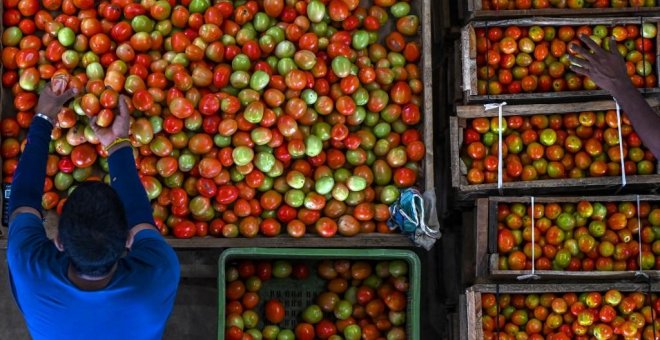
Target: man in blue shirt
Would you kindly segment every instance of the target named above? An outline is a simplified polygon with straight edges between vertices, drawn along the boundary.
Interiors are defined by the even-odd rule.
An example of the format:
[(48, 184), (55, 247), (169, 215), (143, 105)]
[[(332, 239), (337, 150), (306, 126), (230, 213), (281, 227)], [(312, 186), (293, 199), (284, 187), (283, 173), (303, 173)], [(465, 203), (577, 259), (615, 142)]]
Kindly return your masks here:
[(83, 182), (73, 191), (64, 205), (59, 222), (57, 237), (52, 241), (47, 238), (42, 222), (41, 205), (50, 137), (57, 115), (63, 104), (78, 93), (74, 88), (59, 94), (48, 84), (41, 93), (27, 137), (27, 143), (12, 182), (12, 194), (9, 203), (10, 224), (7, 256), (14, 297), (23, 314), (30, 332), (34, 339), (161, 339), (168, 318), (172, 310), (179, 280), (179, 264), (176, 255), (154, 226), (150, 203), (138, 177), (132, 148), (128, 140), (129, 122), (129, 111), (125, 96), (120, 98), (119, 113), (110, 129), (97, 127), (94, 117), (90, 122), (102, 145), (107, 149), (112, 188), (103, 182)]

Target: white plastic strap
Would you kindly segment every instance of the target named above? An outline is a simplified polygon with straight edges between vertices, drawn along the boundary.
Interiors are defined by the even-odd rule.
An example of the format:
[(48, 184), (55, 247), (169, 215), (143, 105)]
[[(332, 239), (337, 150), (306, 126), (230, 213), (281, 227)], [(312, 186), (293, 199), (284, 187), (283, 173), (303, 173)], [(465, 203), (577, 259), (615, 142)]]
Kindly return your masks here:
[(639, 262), (639, 266), (638, 270), (635, 274), (636, 277), (642, 276), (648, 279), (649, 278), (647, 274), (643, 272), (642, 265), (642, 243), (641, 230), (640, 205), (640, 199), (639, 195), (636, 196), (637, 210), (637, 218), (638, 230)]
[(617, 122), (618, 128), (619, 149), (620, 153), (621, 178), (621, 187), (625, 187), (627, 183), (626, 179), (625, 166), (623, 149), (622, 128), (621, 118), (620, 107), (616, 99), (613, 98), (616, 105)]
[(535, 273), (535, 196), (530, 196), (531, 204), (531, 243), (532, 241), (531, 258), (532, 264), (531, 273), (529, 274), (518, 276), (517, 279), (520, 280), (535, 279), (535, 280), (541, 277)]
[(498, 172), (497, 187), (500, 191), (500, 195), (503, 192), (501, 191), (503, 182), (502, 178), (503, 176), (502, 166), (503, 162), (503, 156), (502, 149), (503, 145), (502, 134), (504, 129), (502, 125), (502, 107), (507, 104), (505, 101), (500, 103), (493, 103), (485, 104), (484, 107), (486, 111), (491, 110), (497, 108), (498, 110)]

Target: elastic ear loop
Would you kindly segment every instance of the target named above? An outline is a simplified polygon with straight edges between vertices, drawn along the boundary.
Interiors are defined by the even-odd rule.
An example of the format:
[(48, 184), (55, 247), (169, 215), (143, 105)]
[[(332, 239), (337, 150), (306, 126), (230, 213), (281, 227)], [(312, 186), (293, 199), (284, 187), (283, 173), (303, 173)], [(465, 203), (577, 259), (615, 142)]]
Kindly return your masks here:
[(641, 231), (640, 206), (640, 199), (639, 195), (636, 196), (637, 210), (637, 219), (638, 229), (639, 263), (639, 267), (637, 271), (635, 273), (635, 277), (643, 277), (647, 279), (649, 279), (649, 275), (643, 272), (642, 263), (642, 244)]
[(531, 273), (523, 275), (517, 277), (518, 280), (522, 280), (533, 279), (533, 280), (540, 279), (540, 276), (535, 273), (535, 215), (535, 196), (530, 196), (531, 204), (531, 233), (532, 251), (531, 249), (532, 258), (531, 260), (532, 264)]
[(504, 128), (502, 122), (503, 111), (502, 107), (508, 103), (502, 102), (500, 103), (494, 103), (484, 104), (484, 108), (486, 111), (491, 110), (497, 108), (498, 110), (498, 174), (497, 187), (500, 195), (504, 194), (503, 193), (502, 187), (503, 185), (503, 173), (502, 169), (503, 157), (502, 149), (503, 145), (502, 136)]

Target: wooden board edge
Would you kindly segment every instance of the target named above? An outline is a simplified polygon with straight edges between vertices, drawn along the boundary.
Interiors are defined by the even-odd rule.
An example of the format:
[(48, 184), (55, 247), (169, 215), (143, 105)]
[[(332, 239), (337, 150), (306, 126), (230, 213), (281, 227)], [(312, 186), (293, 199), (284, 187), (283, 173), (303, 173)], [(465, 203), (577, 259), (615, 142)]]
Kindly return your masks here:
[(505, 18), (534, 17), (553, 16), (563, 16), (567, 17), (574, 16), (587, 16), (591, 15), (604, 16), (629, 15), (648, 16), (660, 13), (660, 7), (644, 7), (636, 8), (632, 7), (622, 8), (594, 8), (572, 9), (540, 9), (518, 10), (484, 10), (475, 7), (473, 11), (470, 13), (473, 20), (479, 20)]
[[(545, 196), (535, 197), (535, 202), (540, 203), (558, 203), (562, 202), (571, 203), (576, 203), (582, 200), (592, 201), (607, 202), (636, 201), (637, 197), (639, 197), (640, 201), (660, 201), (660, 195), (605, 195), (601, 196)], [(530, 196), (493, 196), (488, 198), (489, 200), (497, 203), (530, 203)]]
[[(549, 283), (503, 283), (499, 284), (491, 283), (474, 285), (469, 290), (475, 293), (495, 293), (498, 288), (501, 294), (505, 293), (514, 294), (549, 293), (583, 292), (588, 291), (606, 291), (611, 289), (615, 289), (624, 292), (633, 292), (638, 291), (643, 292), (647, 292), (650, 284), (646, 283), (620, 282), (606, 282), (594, 283), (582, 282), (580, 283), (563, 284)], [(660, 292), (660, 282), (653, 282), (650, 287), (652, 292)]]
[(270, 238), (261, 236), (253, 238), (216, 238), (212, 237), (185, 239), (179, 239), (167, 237), (166, 242), (175, 249), (198, 248), (234, 248), (257, 247), (279, 248), (286, 247), (313, 248), (317, 247), (324, 248), (385, 248), (389, 247), (400, 248), (405, 248), (414, 247), (413, 243), (407, 236), (400, 234), (374, 234), (368, 234), (358, 235), (351, 237), (335, 236), (331, 238), (325, 238), (311, 235), (296, 239), (286, 235)]
[(475, 249), (476, 265), (476, 278), (483, 278), (488, 276), (488, 269), (489, 229), (489, 198), (478, 198), (475, 202), (475, 211), (474, 226), (473, 224), (476, 245)]
[(451, 175), (452, 187), (456, 188), (459, 186), (460, 182), (459, 157), (460, 158), (459, 150), (460, 144), (458, 136), (459, 130), (457, 118), (452, 116), (453, 117), (449, 117), (450, 129), (450, 152), (451, 162), (450, 167)]
[(421, 61), (424, 90), (423, 96), (424, 100), (423, 107), (424, 107), (423, 114), (423, 136), (426, 147), (425, 157), (423, 161), (424, 171), (424, 190), (432, 190), (435, 188), (434, 155), (433, 121), (434, 121), (433, 101), (432, 70), (432, 42), (431, 9), (431, 0), (422, 0), (421, 17), (422, 21), (421, 26), (422, 37), (421, 38), (423, 59)]
[[(534, 104), (522, 104), (506, 105), (502, 107), (502, 116), (511, 116), (515, 115), (524, 116), (529, 116), (537, 114), (557, 114), (588, 111), (597, 111), (612, 110), (616, 108), (615, 100), (602, 100), (598, 101), (592, 101), (568, 103)], [(458, 118), (470, 119), (484, 117), (494, 117), (494, 111), (486, 111), (483, 105), (457, 105), (455, 111)], [(651, 107), (660, 107), (660, 96), (654, 96), (646, 99)]]

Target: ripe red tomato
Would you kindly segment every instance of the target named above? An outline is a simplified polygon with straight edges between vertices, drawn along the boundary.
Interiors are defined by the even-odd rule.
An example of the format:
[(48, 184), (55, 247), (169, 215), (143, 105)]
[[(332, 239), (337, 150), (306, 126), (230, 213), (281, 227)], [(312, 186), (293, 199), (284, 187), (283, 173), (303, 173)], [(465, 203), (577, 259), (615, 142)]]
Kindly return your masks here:
[(284, 320), (285, 314), (285, 310), (284, 306), (281, 301), (276, 299), (272, 299), (267, 301), (264, 307), (265, 312), (265, 316), (268, 321), (274, 324), (279, 324)]

